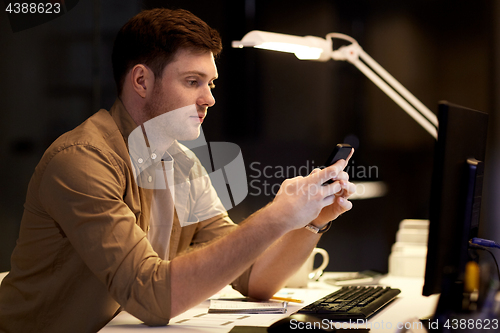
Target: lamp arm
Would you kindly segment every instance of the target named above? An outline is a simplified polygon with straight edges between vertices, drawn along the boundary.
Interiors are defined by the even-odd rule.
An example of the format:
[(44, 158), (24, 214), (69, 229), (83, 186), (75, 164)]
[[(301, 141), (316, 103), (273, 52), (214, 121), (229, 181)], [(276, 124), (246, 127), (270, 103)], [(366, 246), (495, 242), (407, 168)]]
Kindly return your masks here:
[(431, 124), (428, 119), (427, 119), (414, 108), (391, 87), (383, 80), (378, 76), (367, 66), (361, 61), (358, 59), (350, 62), (355, 66), (367, 77), (375, 84), (384, 92), (408, 114), (427, 131), (437, 140), (437, 131), (436, 127)]
[(359, 55), (362, 60), (366, 63), (380, 76), (386, 81), (400, 94), (406, 99), (423, 115), (433, 124), (437, 127), (438, 125), (438, 120), (435, 114), (431, 111), (412, 94), (398, 81), (391, 75), (370, 56), (360, 47), (360, 51)]
[(342, 47), (337, 50), (333, 51), (331, 55), (333, 60), (342, 60), (350, 62), (385, 93), (406, 112), (437, 140), (437, 130), (438, 122), (437, 117), (403, 86), (362, 49), (356, 41), (351, 44)]

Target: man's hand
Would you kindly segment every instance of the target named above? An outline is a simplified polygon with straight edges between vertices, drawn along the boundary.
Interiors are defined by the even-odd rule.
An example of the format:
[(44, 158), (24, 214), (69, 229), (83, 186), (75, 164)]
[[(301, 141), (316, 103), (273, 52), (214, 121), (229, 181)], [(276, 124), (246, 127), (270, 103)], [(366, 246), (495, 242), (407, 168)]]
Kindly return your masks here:
[[(348, 182), (348, 175), (343, 170), (347, 161), (341, 160), (323, 170), (317, 169), (313, 170), (307, 177), (298, 177), (284, 181), (280, 190), (270, 206), (272, 214), (279, 214), (278, 218), (266, 220), (268, 224), (278, 220), (280, 228), (286, 233), (279, 240), (274, 242), (254, 264), (250, 277), (249, 288), (249, 295), (259, 299), (268, 299), (283, 286), (286, 281), (307, 259), (320, 238), (320, 234), (314, 234), (302, 228), (311, 221), (320, 229), (330, 221), (351, 208), (351, 204), (347, 199), (355, 190), (355, 185)], [(322, 185), (331, 178), (334, 183)]]
[[(329, 218), (324, 224), (333, 219), (350, 208), (350, 203), (346, 199), (352, 192), (354, 185), (347, 181), (348, 177), (347, 173), (342, 171), (347, 161), (341, 160), (322, 170), (316, 169), (306, 177), (301, 176), (285, 180), (271, 205), (284, 219), (291, 230), (303, 227), (311, 221), (319, 218), (318, 223)], [(333, 183), (322, 186), (328, 179), (334, 179)]]
[[(333, 184), (338, 183), (341, 189), (341, 190), (335, 194), (334, 202), (330, 205), (323, 208), (317, 218), (312, 221), (312, 224), (320, 228), (321, 228), (329, 222), (335, 219), (342, 214), (352, 208), (352, 203), (347, 199), (356, 192), (356, 185), (348, 181), (349, 177), (346, 172), (342, 171), (335, 180)], [(311, 172), (314, 173), (320, 170), (316, 169)]]

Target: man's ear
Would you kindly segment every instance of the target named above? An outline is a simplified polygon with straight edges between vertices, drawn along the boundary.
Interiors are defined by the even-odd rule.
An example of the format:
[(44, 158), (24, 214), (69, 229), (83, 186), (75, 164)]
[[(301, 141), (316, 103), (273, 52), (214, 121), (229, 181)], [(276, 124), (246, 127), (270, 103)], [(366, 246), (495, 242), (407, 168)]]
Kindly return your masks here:
[(146, 66), (142, 64), (136, 64), (131, 70), (130, 80), (131, 80), (132, 87), (134, 90), (140, 97), (145, 98), (148, 92), (148, 90), (152, 93), (154, 82), (154, 75), (152, 71)]

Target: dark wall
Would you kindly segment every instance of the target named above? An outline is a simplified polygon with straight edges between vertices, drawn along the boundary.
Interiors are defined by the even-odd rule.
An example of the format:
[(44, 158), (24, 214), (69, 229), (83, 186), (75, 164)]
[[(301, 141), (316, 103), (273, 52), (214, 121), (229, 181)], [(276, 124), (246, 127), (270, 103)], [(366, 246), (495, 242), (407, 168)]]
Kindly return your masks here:
[[(342, 32), (355, 38), (367, 52), (433, 111), (441, 99), (487, 111), (495, 121), (498, 111), (496, 75), (491, 74), (498, 65), (495, 56), (499, 43), (494, 22), (500, 18), (497, 6), (486, 0), (460, 4), (450, 1), (364, 1), (357, 2), (322, 0), (300, 1), (255, 0), (175, 1), (134, 1), (79, 1), (77, 6), (60, 18), (24, 31), (12, 33), (5, 11), (0, 14), (0, 72), (3, 78), (0, 93), (0, 153), (4, 161), (0, 166), (3, 176), (0, 180), (0, 272), (10, 269), (9, 258), (17, 237), (26, 188), (33, 170), (46, 147), (60, 134), (73, 128), (100, 108), (109, 108), (115, 97), (110, 61), (112, 41), (119, 28), (142, 8), (163, 7), (189, 9), (221, 32), (225, 49), (218, 60), (219, 78), (214, 94), (217, 101), (203, 126), (207, 141), (231, 141), (241, 147), (250, 184), (248, 197), (229, 213), (237, 223), (271, 200), (283, 178), (307, 173), (315, 166), (321, 166), (335, 144), (346, 140), (358, 144), (353, 166), (360, 168), (376, 167), (377, 172), (370, 175), (354, 174), (354, 180), (381, 180), (388, 185), (389, 193), (383, 198), (355, 201), (353, 210), (337, 220), (331, 230), (320, 240), (320, 245), (329, 251), (331, 258), (330, 270), (387, 269), (387, 260), (399, 222), (405, 218), (427, 218), (434, 140), (396, 105), (349, 63), (331, 61), (326, 63), (298, 61), (293, 55), (250, 49), (231, 49), (231, 41), (241, 39), (246, 32), (255, 29), (299, 35), (325, 36), (329, 32)], [(485, 204), (492, 207), (497, 196), (490, 196)], [(484, 223), (490, 230), (495, 230), (492, 218)], [(490, 146), (493, 161), (496, 136)]]

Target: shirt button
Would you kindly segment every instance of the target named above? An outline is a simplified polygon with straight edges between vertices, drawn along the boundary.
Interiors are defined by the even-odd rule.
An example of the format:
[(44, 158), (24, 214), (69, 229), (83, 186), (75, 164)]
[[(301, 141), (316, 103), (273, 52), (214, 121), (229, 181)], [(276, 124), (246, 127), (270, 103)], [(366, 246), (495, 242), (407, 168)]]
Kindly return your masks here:
[(141, 164), (145, 161), (141, 158), (140, 158), (137, 160), (139, 164)]
[(151, 177), (153, 176), (148, 176), (148, 182), (150, 182), (151, 183), (153, 178)]
[(151, 153), (151, 157), (153, 160), (157, 158), (157, 156), (154, 152), (152, 155)]

